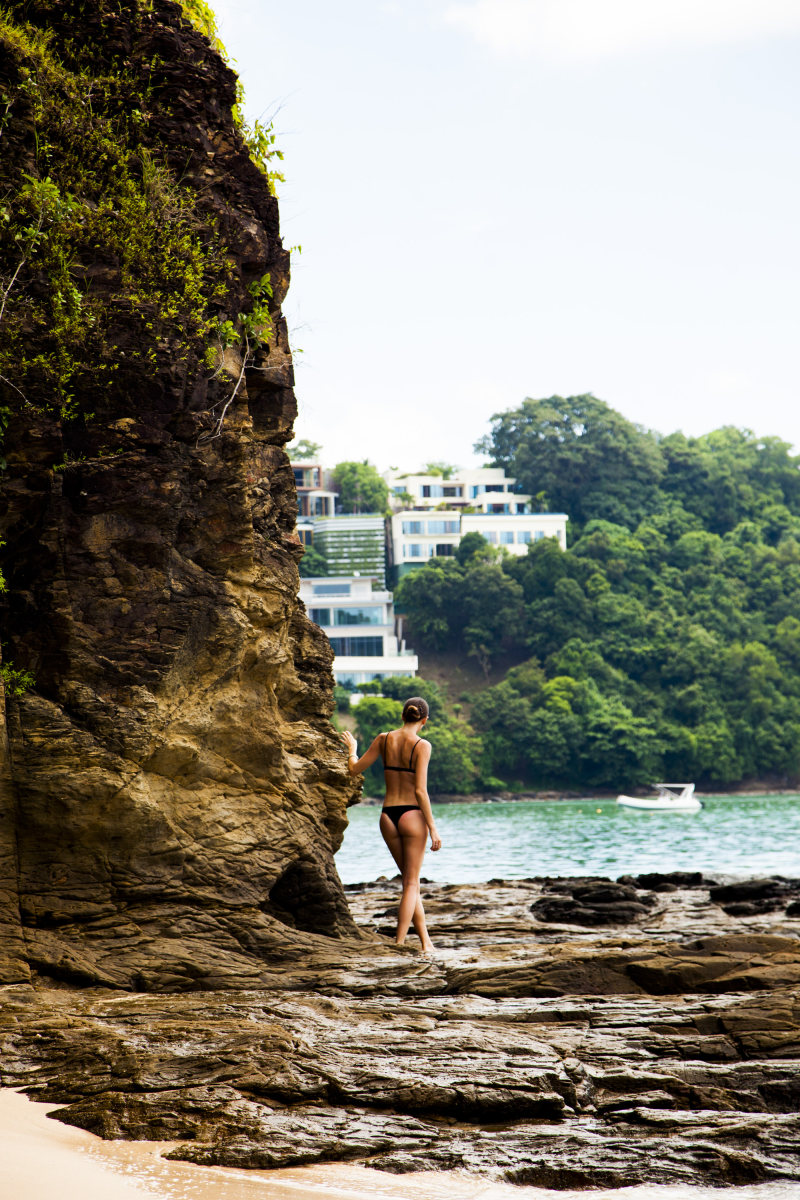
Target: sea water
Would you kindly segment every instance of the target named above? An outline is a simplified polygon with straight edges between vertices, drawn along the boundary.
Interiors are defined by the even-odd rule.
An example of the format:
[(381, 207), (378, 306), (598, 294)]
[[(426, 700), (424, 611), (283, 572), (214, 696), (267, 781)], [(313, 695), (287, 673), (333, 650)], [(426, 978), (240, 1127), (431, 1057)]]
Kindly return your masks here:
[[(610, 877), (653, 871), (699, 871), (710, 877), (780, 875), (800, 878), (800, 795), (704, 796), (703, 809), (695, 814), (626, 809), (613, 800), (505, 801), (444, 804), (432, 806), (443, 847), (438, 853), (426, 853), (423, 876), (435, 882), (464, 883), (548, 875), (598, 875)], [(349, 824), (335, 862), (344, 883), (364, 882), (397, 872), (378, 830), (379, 810), (375, 805), (359, 805), (348, 810)]]

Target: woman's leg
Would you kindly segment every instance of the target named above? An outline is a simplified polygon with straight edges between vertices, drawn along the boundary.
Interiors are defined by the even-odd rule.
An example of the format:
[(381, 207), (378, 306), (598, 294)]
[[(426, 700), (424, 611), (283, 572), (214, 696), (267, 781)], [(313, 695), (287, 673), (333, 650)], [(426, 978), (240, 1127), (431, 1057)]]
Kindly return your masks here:
[[(423, 826), (421, 849), (417, 866), (415, 883), (416, 899), (410, 919), (403, 913), (405, 920), (401, 936), (400, 913), (398, 917), (397, 943), (403, 944), (411, 920), (425, 951), (433, 949), (428, 933), (422, 903), (419, 897), (419, 875), (427, 838), (427, 828), (424, 823), (424, 819), (414, 814), (403, 814), (399, 821), (404, 828), (401, 836), (390, 817), (382, 814), (380, 820), (381, 833), (401, 873), (403, 881), (403, 896), (401, 900), (401, 911), (406, 898), (407, 860), (406, 846), (408, 838), (404, 835), (410, 818), (414, 824)], [(412, 839), (418, 839), (419, 829), (412, 834)]]
[(403, 892), (398, 914), (397, 940), (399, 944), (403, 944), (412, 920), (422, 943), (423, 951), (429, 951), (433, 949), (428, 933), (420, 897), (420, 887), (419, 878), (426, 847), (428, 832), (427, 826), (420, 811), (411, 811), (400, 816), (399, 831), (403, 846)]

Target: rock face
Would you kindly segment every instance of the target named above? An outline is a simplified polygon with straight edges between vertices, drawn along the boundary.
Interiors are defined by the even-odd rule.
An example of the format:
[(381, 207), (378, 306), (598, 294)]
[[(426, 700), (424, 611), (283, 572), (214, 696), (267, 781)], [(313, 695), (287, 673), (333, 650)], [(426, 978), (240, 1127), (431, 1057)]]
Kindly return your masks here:
[[(531, 910), (553, 881), (503, 881), (473, 886), (426, 885), (424, 900), (438, 954), (432, 963), (367, 940), (398, 900), (397, 881), (348, 889), (352, 908), (366, 935), (360, 947), (342, 940), (325, 959), (273, 965), (268, 986), (259, 990), (177, 995), (7, 988), (0, 1012), (0, 1080), (65, 1107), (58, 1118), (106, 1137), (175, 1139), (174, 1157), (205, 1164), (266, 1168), (350, 1158), (393, 1172), (458, 1168), (523, 1185), (560, 1189), (688, 1182), (723, 1185), (800, 1179), (800, 921), (775, 912), (737, 919), (709, 899), (708, 887), (676, 884), (662, 877), (654, 886), (672, 891), (635, 889), (647, 912), (646, 922), (590, 929), (538, 921)], [(590, 881), (562, 881), (571, 892)]]
[[(120, 369), (76, 413), (16, 399), (6, 440), (0, 504), (7, 590), (3, 599), (3, 651), (35, 677), (34, 689), (7, 704), (7, 738), (0, 739), (0, 981), (11, 982), (37, 976), (72, 984), (174, 990), (258, 984), (273, 957), (308, 953), (331, 938), (357, 937), (333, 864), (353, 790), (329, 716), (332, 709), (331, 651), (298, 602), (295, 484), (284, 449), (296, 410), (290, 353), (279, 305), (288, 283), (288, 256), (280, 241), (277, 206), (262, 172), (252, 162), (231, 117), (235, 76), (173, 4), (40, 2), (9, 6), (30, 33), (44, 27), (67, 75), (53, 83), (26, 43), (3, 42), (19, 87), (3, 137), (9, 178), (37, 169), (41, 112), (25, 100), (36, 88), (91, 87), (87, 56), (96, 75), (96, 112), (124, 67), (124, 97), (142, 105), (151, 152), (139, 151), (139, 174), (157, 153), (182, 190), (175, 205), (193, 205), (189, 232), (224, 245), (229, 278), (219, 318), (251, 306), (252, 282), (270, 276), (272, 334), (249, 360), (228, 349), (229, 374), (203, 363), (200, 349), (186, 351), (177, 314), (149, 344), (140, 313), (117, 303), (125, 272), (107, 246), (82, 246), (73, 277), (93, 280), (84, 303), (108, 300), (105, 349)], [(46, 287), (26, 266), (8, 303)], [(69, 159), (70, 128), (54, 111), (49, 137), (64, 137), (62, 161)], [(103, 180), (96, 196), (81, 199), (87, 222), (103, 203)], [(242, 375), (218, 437), (210, 434)]]

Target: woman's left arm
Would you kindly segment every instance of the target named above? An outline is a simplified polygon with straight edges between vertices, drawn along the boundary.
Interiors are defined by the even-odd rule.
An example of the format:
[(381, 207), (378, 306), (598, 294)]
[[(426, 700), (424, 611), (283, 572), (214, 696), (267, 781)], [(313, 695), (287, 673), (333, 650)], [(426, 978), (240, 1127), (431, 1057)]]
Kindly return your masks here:
[(367, 751), (359, 759), (357, 751), (357, 744), (353, 735), (348, 731), (343, 731), (342, 738), (349, 751), (348, 768), (350, 775), (354, 775), (362, 773), (380, 757), (381, 741), (385, 734), (377, 735)]

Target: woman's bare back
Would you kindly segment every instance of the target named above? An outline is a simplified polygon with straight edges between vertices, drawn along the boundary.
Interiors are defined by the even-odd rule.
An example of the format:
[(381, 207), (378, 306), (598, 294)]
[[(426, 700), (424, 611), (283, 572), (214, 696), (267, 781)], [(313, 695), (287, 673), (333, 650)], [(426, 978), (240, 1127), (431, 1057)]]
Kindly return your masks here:
[(416, 794), (416, 783), (418, 747), (422, 739), (415, 734), (401, 729), (385, 733), (380, 753), (384, 764), (385, 794), (384, 807), (399, 805), (418, 805)]

